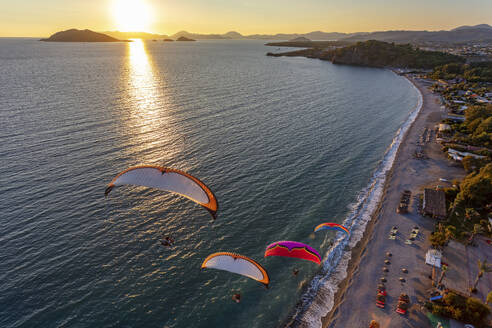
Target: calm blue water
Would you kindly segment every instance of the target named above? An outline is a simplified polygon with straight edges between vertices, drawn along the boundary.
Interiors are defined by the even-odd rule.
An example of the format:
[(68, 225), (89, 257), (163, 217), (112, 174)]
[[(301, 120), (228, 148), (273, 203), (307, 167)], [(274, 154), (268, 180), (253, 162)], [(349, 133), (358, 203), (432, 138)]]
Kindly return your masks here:
[[(30, 39), (0, 39), (0, 244), (0, 327), (276, 327), (287, 321), (304, 290), (319, 269), (315, 264), (286, 258), (262, 258), (266, 244), (280, 239), (307, 242), (327, 257), (332, 233), (310, 236), (313, 226), (324, 221), (343, 221), (360, 192), (370, 183), (373, 174), (397, 131), (417, 103), (417, 92), (403, 79), (386, 70), (331, 65), (327, 62), (302, 58), (272, 58), (264, 55), (271, 50), (258, 41), (206, 41), (190, 43), (139, 42), (109, 44), (45, 43)], [(220, 207), (217, 221), (212, 223), (209, 215), (202, 207), (172, 194), (140, 188), (118, 188), (105, 200), (104, 187), (119, 171), (136, 164), (155, 164), (182, 169), (200, 178), (216, 193)], [(270, 290), (248, 278), (216, 270), (199, 270), (204, 257), (215, 251), (233, 251), (254, 258), (268, 269), (271, 280)], [(158, 243), (162, 235), (174, 235), (177, 246), (166, 250)], [(242, 303), (232, 303), (231, 294), (241, 292)], [(297, 277), (292, 276), (293, 267), (301, 270)]]

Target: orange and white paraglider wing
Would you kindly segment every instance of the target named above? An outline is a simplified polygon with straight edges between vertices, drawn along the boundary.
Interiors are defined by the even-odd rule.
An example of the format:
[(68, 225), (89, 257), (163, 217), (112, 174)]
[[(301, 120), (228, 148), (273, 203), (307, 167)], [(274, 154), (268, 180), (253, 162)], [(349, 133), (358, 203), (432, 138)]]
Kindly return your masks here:
[(255, 261), (245, 256), (228, 252), (218, 252), (210, 255), (205, 259), (200, 268), (212, 268), (227, 271), (245, 276), (260, 282), (268, 287), (269, 281), (269, 276), (265, 269)]
[(185, 172), (179, 170), (157, 166), (136, 166), (121, 172), (113, 179), (106, 189), (105, 194), (108, 195), (113, 188), (117, 186), (126, 185), (144, 186), (176, 193), (189, 199), (199, 204), (207, 209), (215, 219), (218, 206), (216, 198), (210, 189), (201, 181)]

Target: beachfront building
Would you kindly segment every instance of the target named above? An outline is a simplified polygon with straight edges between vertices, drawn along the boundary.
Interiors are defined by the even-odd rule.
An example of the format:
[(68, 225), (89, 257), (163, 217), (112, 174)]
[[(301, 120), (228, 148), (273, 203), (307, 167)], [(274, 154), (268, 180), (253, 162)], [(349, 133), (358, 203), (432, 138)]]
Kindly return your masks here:
[(449, 131), (451, 130), (451, 126), (449, 124), (441, 123), (439, 125), (439, 132), (444, 132)]
[(444, 219), (446, 216), (446, 205), (445, 194), (442, 190), (438, 190), (427, 188), (424, 189), (423, 208), (423, 213), (434, 218), (440, 219)]

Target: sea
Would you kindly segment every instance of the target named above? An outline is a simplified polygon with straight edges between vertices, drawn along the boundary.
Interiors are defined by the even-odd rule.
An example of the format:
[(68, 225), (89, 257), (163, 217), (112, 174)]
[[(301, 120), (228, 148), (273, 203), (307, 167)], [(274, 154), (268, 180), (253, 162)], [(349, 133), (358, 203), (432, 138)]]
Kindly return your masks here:
[[(265, 56), (266, 52), (285, 50), (265, 46), (262, 40), (228, 40), (185, 42), (140, 41), (115, 43), (47, 43), (35, 39), (1, 38), (0, 51), (0, 327), (247, 327), (321, 327), (321, 319), (333, 305), (333, 296), (345, 272), (350, 255), (380, 197), (386, 175), (404, 133), (420, 108), (420, 95), (410, 82), (390, 70), (336, 65), (316, 59)], [(204, 208), (177, 194), (141, 187), (119, 186), (105, 199), (103, 191), (115, 175), (128, 167), (146, 164), (182, 169), (203, 181), (215, 194), (220, 206), (215, 222)], [(271, 282), (269, 288), (247, 277), (214, 269), (199, 269), (208, 254), (221, 251), (235, 252), (254, 259), (268, 270)], [(298, 258), (264, 257), (265, 246), (279, 240), (300, 241), (318, 250), (323, 259), (321, 266)], [(312, 232), (315, 226), (326, 221), (344, 224), (351, 232), (350, 237), (335, 231)], [(174, 247), (163, 247), (160, 242), (164, 235), (175, 238)], [(242, 294), (240, 304), (230, 298), (236, 293)]]

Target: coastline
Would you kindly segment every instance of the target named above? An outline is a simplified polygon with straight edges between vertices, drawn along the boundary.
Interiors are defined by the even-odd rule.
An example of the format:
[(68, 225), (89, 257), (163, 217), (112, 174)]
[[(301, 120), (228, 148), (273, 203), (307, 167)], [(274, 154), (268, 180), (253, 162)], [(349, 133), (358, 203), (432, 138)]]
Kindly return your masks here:
[[(418, 94), (418, 102), (396, 133), (386, 151), (380, 164), (374, 173), (370, 184), (359, 193), (357, 202), (351, 205), (352, 209), (346, 217), (342, 224), (350, 230), (350, 238), (343, 238), (337, 241), (324, 264), (323, 270), (313, 278), (310, 286), (303, 297), (307, 303), (297, 308), (296, 313), (285, 326), (317, 327), (321, 327), (325, 317), (329, 317), (332, 312), (337, 306), (350, 278), (353, 274), (368, 242), (368, 237), (374, 226), (375, 220), (380, 210), (382, 200), (385, 196), (387, 183), (391, 175), (401, 145), (405, 143), (405, 137), (412, 125), (418, 117), (423, 105), (422, 93), (412, 84)], [(407, 79), (408, 84), (412, 82)]]
[[(425, 257), (425, 251), (428, 247), (427, 237), (433, 227), (433, 222), (418, 215), (416, 201), (412, 202), (410, 214), (405, 215), (395, 214), (395, 210), (401, 191), (405, 189), (411, 190), (414, 196), (425, 185), (431, 184), (446, 172), (455, 177), (459, 172), (454, 168), (449, 168), (447, 161), (440, 151), (436, 143), (425, 148), (430, 160), (423, 161), (411, 158), (416, 146), (413, 141), (424, 128), (432, 128), (440, 119), (440, 109), (436, 102), (436, 96), (432, 95), (423, 84), (403, 75), (418, 90), (422, 100), (420, 109), (402, 139), (391, 167), (387, 172), (384, 188), (376, 208), (366, 226), (363, 236), (352, 250), (345, 278), (341, 281), (335, 294), (333, 308), (321, 319), (322, 327), (367, 327), (371, 319), (381, 319), (383, 326), (391, 325), (402, 327), (428, 327), (425, 317), (416, 308), (417, 296), (412, 297), (413, 309), (408, 317), (396, 316), (394, 310), (397, 303), (393, 301), (397, 296), (391, 288), (401, 285), (397, 279), (388, 279), (388, 293), (393, 297), (388, 297), (388, 304), (385, 309), (377, 311), (374, 303), (378, 278), (383, 275), (381, 271), (385, 250), (390, 250), (395, 255), (401, 257), (403, 263), (415, 262), (415, 270), (406, 284), (394, 289), (413, 290), (415, 295), (423, 294), (428, 283), (420, 278), (426, 275), (427, 269), (423, 263), (421, 256)], [(410, 246), (415, 251), (400, 254), (405, 245), (399, 241), (395, 242), (387, 239), (390, 228), (394, 223), (400, 228), (410, 229), (414, 225), (418, 225), (422, 232), (416, 246)], [(393, 264), (389, 272), (399, 274)], [(355, 317), (350, 313), (358, 313)]]
[[(393, 164), (387, 174), (385, 183), (382, 194), (377, 207), (367, 225), (362, 238), (352, 250), (350, 260), (346, 272), (346, 276), (338, 287), (338, 289), (334, 297), (334, 305), (327, 315), (322, 318), (322, 327), (324, 328), (329, 327), (331, 322), (336, 314), (338, 309), (342, 302), (344, 296), (351, 284), (351, 281), (354, 275), (359, 268), (361, 258), (366, 255), (366, 247), (370, 241), (374, 231), (377, 222), (381, 213), (382, 204), (388, 191), (389, 184), (390, 184), (395, 167), (395, 164), (399, 157), (402, 146), (408, 142), (408, 136), (410, 131), (419, 117), (422, 113), (424, 96), (422, 92), (416, 84), (414, 80), (406, 76), (400, 75), (412, 84), (420, 94), (421, 100), (420, 108), (418, 109), (417, 116), (411, 124), (408, 130), (407, 130), (399, 147)], [(393, 73), (397, 74), (392, 69)]]

